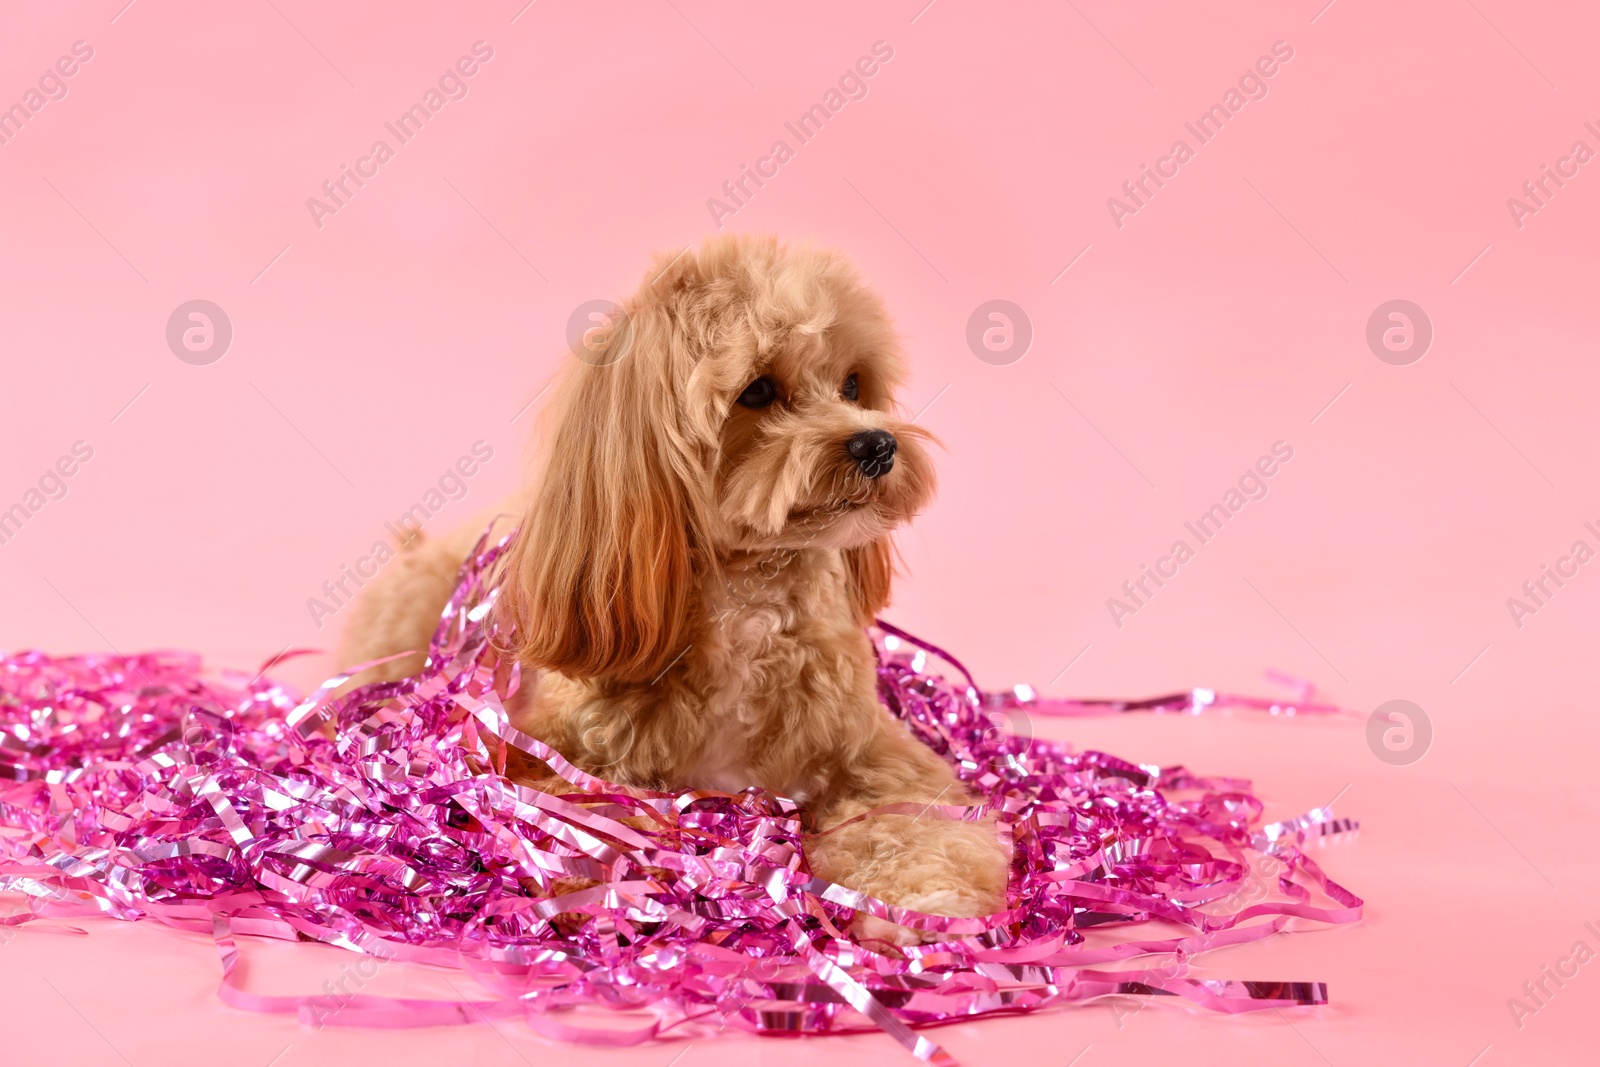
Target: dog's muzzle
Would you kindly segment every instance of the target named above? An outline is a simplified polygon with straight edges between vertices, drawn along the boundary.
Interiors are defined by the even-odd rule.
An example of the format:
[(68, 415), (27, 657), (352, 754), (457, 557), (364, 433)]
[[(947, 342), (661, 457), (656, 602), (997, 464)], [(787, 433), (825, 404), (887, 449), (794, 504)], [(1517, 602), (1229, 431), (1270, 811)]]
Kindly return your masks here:
[(864, 475), (871, 479), (877, 479), (892, 470), (897, 447), (896, 438), (887, 431), (879, 429), (858, 432), (846, 441), (846, 449)]

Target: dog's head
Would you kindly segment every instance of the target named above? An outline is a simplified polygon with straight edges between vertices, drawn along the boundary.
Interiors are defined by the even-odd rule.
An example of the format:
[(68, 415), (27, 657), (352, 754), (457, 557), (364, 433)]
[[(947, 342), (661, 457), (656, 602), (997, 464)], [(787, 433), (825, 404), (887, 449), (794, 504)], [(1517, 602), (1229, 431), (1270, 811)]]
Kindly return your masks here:
[(573, 676), (648, 681), (683, 651), (702, 577), (738, 557), (813, 548), (842, 550), (857, 620), (865, 624), (887, 602), (892, 566), (888, 533), (927, 505), (934, 487), (925, 431), (895, 417), (893, 391), (904, 374), (899, 345), (881, 302), (838, 255), (813, 249), (785, 247), (772, 238), (726, 236), (709, 239), (698, 251), (659, 257), (608, 339), (604, 359), (573, 359), (554, 405), (546, 458), (500, 596), (517, 628), (520, 659)]

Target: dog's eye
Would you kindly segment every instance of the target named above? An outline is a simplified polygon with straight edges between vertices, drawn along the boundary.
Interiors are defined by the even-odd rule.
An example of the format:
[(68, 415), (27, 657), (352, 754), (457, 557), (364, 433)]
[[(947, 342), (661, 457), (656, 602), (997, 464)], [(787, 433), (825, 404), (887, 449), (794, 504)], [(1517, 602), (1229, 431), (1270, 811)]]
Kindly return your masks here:
[(857, 402), (859, 398), (859, 389), (857, 375), (852, 374), (847, 377), (844, 383), (841, 390), (843, 398), (850, 402)]
[(753, 409), (768, 407), (777, 399), (778, 393), (776, 383), (769, 377), (763, 376), (751, 382), (737, 398), (737, 402), (742, 406)]

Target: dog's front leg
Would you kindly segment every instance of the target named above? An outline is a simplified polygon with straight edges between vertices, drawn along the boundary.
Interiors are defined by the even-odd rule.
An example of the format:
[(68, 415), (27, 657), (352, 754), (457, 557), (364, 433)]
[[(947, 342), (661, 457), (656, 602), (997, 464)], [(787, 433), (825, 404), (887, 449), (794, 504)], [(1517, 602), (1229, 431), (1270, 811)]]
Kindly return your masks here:
[[(853, 761), (842, 781), (814, 809), (822, 834), (812, 839), (808, 853), (813, 873), (887, 902), (934, 915), (972, 917), (993, 913), (1005, 907), (1010, 856), (997, 838), (994, 821), (956, 822), (931, 809), (936, 805), (969, 805), (973, 799), (942, 759), (915, 739), (901, 724), (885, 718), (862, 756)], [(853, 924), (857, 938), (879, 938), (902, 944), (945, 939), (938, 932), (913, 930), (861, 912)], [(861, 814), (889, 804), (917, 804), (919, 813), (875, 815), (844, 826), (839, 825)]]

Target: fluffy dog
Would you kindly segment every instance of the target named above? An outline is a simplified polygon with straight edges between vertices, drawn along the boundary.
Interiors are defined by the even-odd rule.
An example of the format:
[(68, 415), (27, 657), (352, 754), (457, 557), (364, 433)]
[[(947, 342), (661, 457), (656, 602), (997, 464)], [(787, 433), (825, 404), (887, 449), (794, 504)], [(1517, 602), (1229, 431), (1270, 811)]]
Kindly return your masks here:
[[(835, 253), (728, 235), (707, 240), (698, 252), (658, 258), (599, 358), (572, 359), (554, 403), (542, 473), (508, 509), (522, 516), (497, 608), (530, 680), (513, 710), (517, 725), (589, 772), (640, 788), (736, 791), (757, 785), (796, 800), (823, 831), (885, 804), (966, 804), (973, 800), (947, 765), (879, 705), (867, 626), (888, 601), (892, 571), (890, 532), (928, 504), (935, 486), (925, 431), (895, 416), (893, 394), (903, 375), (901, 349), (881, 301)], [(807, 853), (813, 872), (886, 901), (937, 915), (975, 917), (1004, 907), (1009, 858), (990, 823), (953, 821), (933, 815), (883, 814), (811, 838)], [(363, 594), (341, 655), (347, 665), (425, 647), (480, 523), (440, 540), (416, 540)], [(855, 934), (907, 943), (918, 935), (862, 914)], [(422, 660), (416, 655), (379, 669), (388, 678), (416, 671)]]

